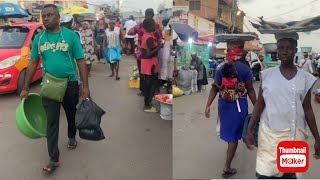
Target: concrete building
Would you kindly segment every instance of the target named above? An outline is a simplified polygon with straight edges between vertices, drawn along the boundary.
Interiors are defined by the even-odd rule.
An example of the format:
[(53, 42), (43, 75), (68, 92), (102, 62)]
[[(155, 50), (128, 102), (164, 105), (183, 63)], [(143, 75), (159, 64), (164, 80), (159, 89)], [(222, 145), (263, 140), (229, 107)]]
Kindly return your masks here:
[(243, 25), (244, 13), (238, 9), (237, 1), (233, 0), (173, 0), (173, 6), (189, 6), (189, 12), (198, 16), (202, 17), (215, 23), (215, 33), (231, 32), (243, 32)]

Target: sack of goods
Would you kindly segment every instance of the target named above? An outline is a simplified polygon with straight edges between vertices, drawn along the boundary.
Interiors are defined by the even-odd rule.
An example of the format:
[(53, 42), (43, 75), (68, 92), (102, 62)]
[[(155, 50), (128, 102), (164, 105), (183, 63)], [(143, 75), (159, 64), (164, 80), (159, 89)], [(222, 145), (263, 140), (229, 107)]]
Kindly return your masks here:
[(174, 98), (177, 97), (182, 96), (184, 93), (180, 88), (174, 85), (172, 87), (172, 93)]
[(183, 90), (185, 95), (190, 95), (192, 90), (192, 72), (191, 70), (181, 69), (180, 71), (179, 69), (178, 76), (178, 87), (182, 90)]
[(198, 78), (198, 74), (197, 70), (193, 70), (195, 69), (191, 70), (192, 72), (192, 76), (191, 89), (192, 93), (195, 93), (199, 91), (198, 89), (197, 82)]

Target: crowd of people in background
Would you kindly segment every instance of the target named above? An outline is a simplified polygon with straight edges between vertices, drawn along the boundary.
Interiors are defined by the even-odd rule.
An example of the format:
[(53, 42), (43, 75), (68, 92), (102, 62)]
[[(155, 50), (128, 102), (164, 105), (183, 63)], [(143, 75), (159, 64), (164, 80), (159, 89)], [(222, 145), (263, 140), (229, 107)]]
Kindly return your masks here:
[(150, 8), (145, 11), (145, 17), (143, 22), (136, 22), (135, 17), (131, 15), (128, 19), (112, 18), (101, 18), (94, 22), (71, 20), (74, 22), (71, 28), (78, 33), (81, 41), (86, 58), (86, 63), (89, 74), (91, 77), (90, 73), (93, 61), (97, 61), (97, 63), (109, 64), (111, 71), (110, 77), (115, 77), (116, 80), (120, 80), (119, 72), (120, 68), (120, 62), (123, 55), (132, 56), (137, 59), (137, 66), (139, 70), (140, 88), (138, 95), (143, 96), (145, 104), (144, 109), (145, 112), (156, 112), (156, 109), (151, 104), (154, 95), (159, 94), (162, 86), (167, 86), (167, 93), (171, 93), (172, 80), (173, 78), (174, 64), (172, 60), (172, 28), (169, 22), (171, 19), (163, 19), (161, 24), (154, 21), (155, 14), (153, 9)]
[[(247, 66), (252, 70), (253, 76), (256, 81), (260, 81), (260, 72), (266, 69), (274, 67), (280, 65), (281, 61), (279, 60), (277, 56), (277, 52), (273, 51), (261, 52), (248, 51), (244, 51), (242, 56), (239, 60), (239, 61)], [(320, 77), (320, 55), (314, 55), (311, 53), (305, 52), (301, 52), (303, 53), (298, 53), (296, 54), (294, 59), (295, 59), (294, 63), (297, 67), (302, 69), (313, 75), (318, 76)], [(212, 56), (210, 56), (209, 61), (210, 66), (209, 77), (214, 78), (215, 74), (215, 73), (223, 64), (227, 62), (225, 58), (216, 58)]]

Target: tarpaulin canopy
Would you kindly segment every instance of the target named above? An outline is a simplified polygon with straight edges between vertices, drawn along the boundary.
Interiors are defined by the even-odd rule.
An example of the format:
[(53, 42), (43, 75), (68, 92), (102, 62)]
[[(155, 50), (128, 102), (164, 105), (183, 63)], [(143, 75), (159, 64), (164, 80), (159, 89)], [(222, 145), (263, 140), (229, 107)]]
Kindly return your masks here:
[(198, 39), (206, 41), (214, 41), (214, 37), (215, 39), (214, 35), (205, 35), (203, 36), (199, 36)]
[(20, 18), (29, 17), (29, 14), (21, 7), (15, 4), (11, 3), (3, 3), (5, 4), (0, 4), (0, 18)]
[(176, 23), (172, 23), (171, 25), (173, 29), (177, 34), (182, 41), (186, 42), (190, 39), (189, 38), (195, 39), (194, 40), (198, 39), (198, 32), (188, 25), (186, 24)]
[(61, 11), (60, 14), (69, 14), (73, 15), (77, 14), (83, 16), (95, 16), (95, 14), (91, 11), (90, 10), (80, 6), (71, 6), (73, 7), (66, 8)]

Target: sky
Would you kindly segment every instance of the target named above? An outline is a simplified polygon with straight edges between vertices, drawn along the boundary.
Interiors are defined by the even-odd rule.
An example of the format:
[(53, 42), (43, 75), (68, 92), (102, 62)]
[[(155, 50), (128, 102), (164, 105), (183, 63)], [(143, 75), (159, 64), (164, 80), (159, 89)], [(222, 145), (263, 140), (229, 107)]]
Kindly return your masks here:
[[(137, 11), (142, 10), (143, 12), (148, 8), (152, 8), (156, 11), (159, 6), (161, 3), (172, 7), (172, 0), (121, 0), (123, 1), (122, 6), (122, 11)], [(110, 5), (114, 4), (116, 5), (118, 0), (90, 0), (90, 3), (95, 4), (103, 4), (105, 3)]]
[[(246, 13), (244, 31), (258, 32), (250, 25), (249, 20), (254, 21), (258, 17), (263, 16), (265, 20), (277, 22), (286, 22), (300, 20), (320, 15), (320, 0), (284, 0), (239, 0), (239, 8)], [(303, 33), (299, 33), (300, 37), (298, 43), (300, 48), (302, 46), (313, 47), (315, 50), (320, 52), (320, 30), (310, 32), (310, 35)], [(263, 35), (259, 34), (262, 43), (276, 42), (273, 35)]]

